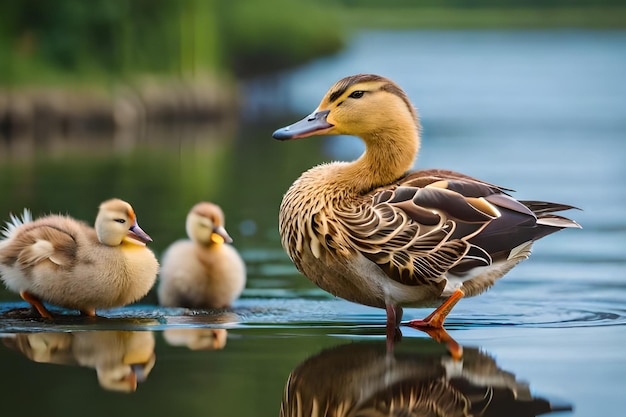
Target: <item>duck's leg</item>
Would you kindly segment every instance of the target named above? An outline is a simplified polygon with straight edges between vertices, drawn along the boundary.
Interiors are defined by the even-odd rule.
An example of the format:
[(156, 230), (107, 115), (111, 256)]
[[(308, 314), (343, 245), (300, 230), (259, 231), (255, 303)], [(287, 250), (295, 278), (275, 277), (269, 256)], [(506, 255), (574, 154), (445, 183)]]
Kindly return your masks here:
[(399, 328), (403, 313), (403, 309), (401, 307), (390, 304), (386, 304), (386, 309), (387, 318), (386, 325), (386, 332), (387, 350), (392, 351), (395, 342), (401, 340), (402, 334)]
[(408, 326), (420, 329), (427, 328), (443, 329), (444, 322), (447, 316), (460, 299), (464, 297), (464, 293), (461, 289), (457, 289), (445, 302), (423, 320), (412, 320), (407, 323)]
[(460, 299), (465, 295), (461, 289), (457, 289), (445, 302), (423, 320), (412, 320), (406, 323), (409, 326), (425, 332), (432, 338), (441, 343), (445, 343), (452, 357), (456, 360), (461, 359), (463, 352), (462, 346), (457, 343), (446, 331), (443, 327), (444, 322), (447, 316)]
[(21, 297), (35, 308), (43, 318), (54, 319), (52, 315), (46, 308), (43, 304), (40, 299), (26, 291), (21, 291), (20, 294)]

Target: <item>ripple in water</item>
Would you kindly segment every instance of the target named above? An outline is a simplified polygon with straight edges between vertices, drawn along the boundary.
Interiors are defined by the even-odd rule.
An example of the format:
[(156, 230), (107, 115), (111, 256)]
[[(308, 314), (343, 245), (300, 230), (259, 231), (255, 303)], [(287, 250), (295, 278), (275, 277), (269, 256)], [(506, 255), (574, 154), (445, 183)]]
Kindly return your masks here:
[[(469, 312), (471, 307), (460, 311), (455, 315), (454, 309), (447, 322), (447, 328), (458, 328), (496, 326), (516, 326), (546, 328), (557, 328), (615, 326), (626, 325), (626, 311), (606, 303), (580, 303), (576, 304), (534, 303), (507, 303), (506, 310), (499, 312), (493, 309), (493, 304), (489, 308), (490, 314), (482, 314), (475, 311)], [(503, 307), (498, 307), (501, 311)]]

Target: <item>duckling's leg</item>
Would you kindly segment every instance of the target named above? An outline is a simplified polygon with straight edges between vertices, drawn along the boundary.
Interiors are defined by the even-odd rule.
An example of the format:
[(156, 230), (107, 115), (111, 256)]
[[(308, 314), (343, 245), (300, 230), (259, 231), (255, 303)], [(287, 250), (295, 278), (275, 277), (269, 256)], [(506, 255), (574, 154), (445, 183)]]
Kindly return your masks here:
[(21, 291), (20, 294), (21, 297), (35, 308), (43, 318), (53, 319), (52, 314), (47, 310), (43, 304), (40, 299), (26, 291)]
[(412, 320), (407, 323), (408, 326), (420, 329), (427, 328), (442, 328), (445, 320), (447, 316), (460, 299), (464, 297), (464, 292), (460, 289), (456, 289), (454, 293), (441, 305), (439, 307), (423, 320)]

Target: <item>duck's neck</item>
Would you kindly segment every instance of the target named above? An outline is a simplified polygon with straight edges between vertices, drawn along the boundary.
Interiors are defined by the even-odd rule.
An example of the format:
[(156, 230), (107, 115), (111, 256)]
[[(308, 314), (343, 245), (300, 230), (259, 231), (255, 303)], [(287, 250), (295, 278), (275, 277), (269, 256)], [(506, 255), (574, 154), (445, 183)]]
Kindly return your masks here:
[(408, 171), (412, 166), (419, 149), (420, 141), (417, 127), (413, 126), (406, 129), (375, 132), (362, 137), (366, 145), (366, 149), (359, 159), (351, 163), (344, 165), (337, 179), (344, 183), (346, 187), (358, 192), (368, 192), (375, 188), (392, 183)]

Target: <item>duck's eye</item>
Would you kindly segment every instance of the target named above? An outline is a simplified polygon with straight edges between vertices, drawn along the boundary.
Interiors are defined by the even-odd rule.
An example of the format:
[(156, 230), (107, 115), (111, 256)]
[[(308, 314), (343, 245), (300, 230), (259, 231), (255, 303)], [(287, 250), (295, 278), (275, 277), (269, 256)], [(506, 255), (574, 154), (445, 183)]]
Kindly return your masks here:
[(364, 93), (364, 91), (359, 90), (352, 92), (349, 96), (350, 98), (354, 98), (357, 99), (363, 97)]
[(119, 223), (123, 224), (127, 221), (125, 219), (119, 218), (117, 219), (115, 219), (113, 220)]

